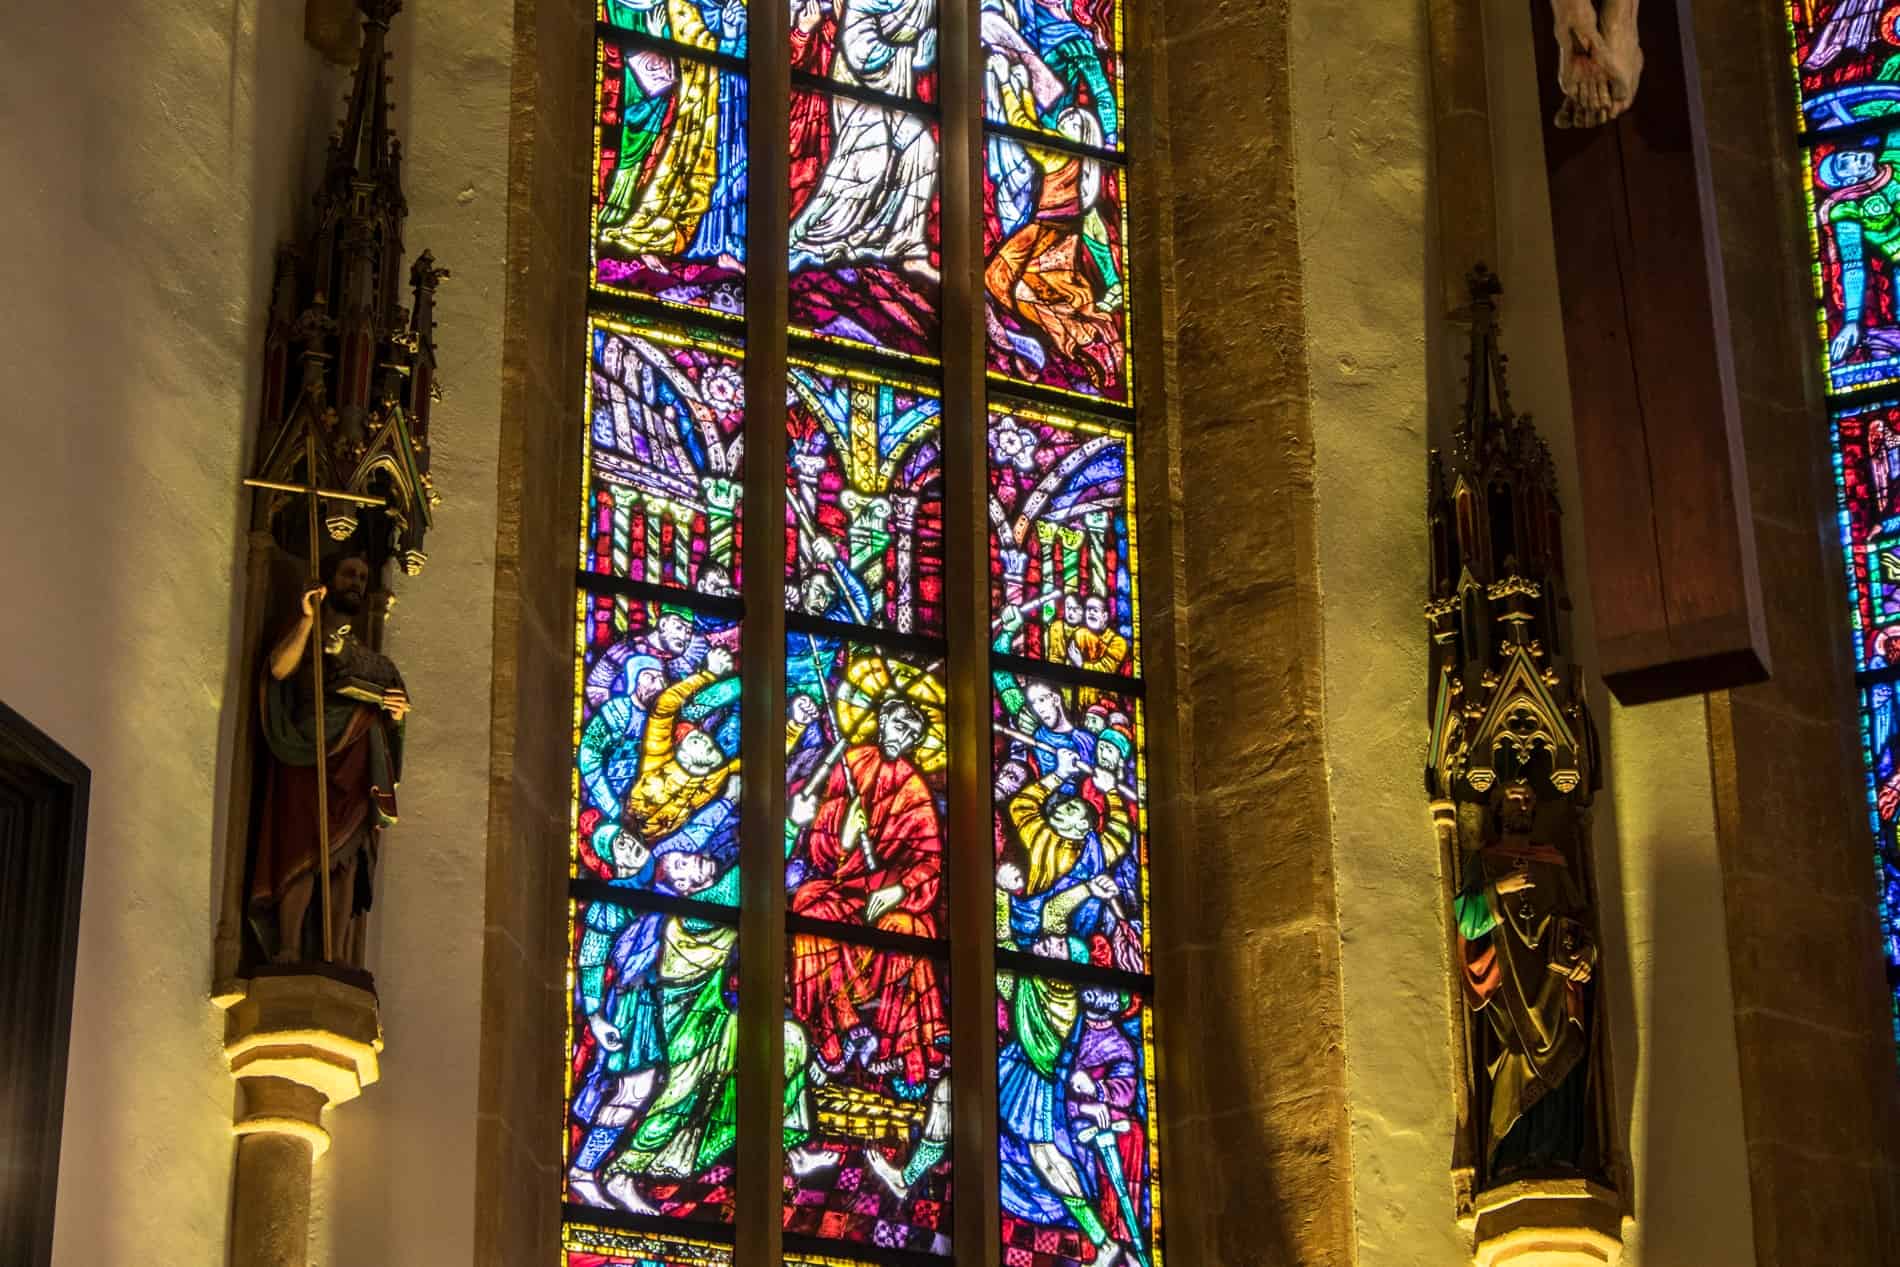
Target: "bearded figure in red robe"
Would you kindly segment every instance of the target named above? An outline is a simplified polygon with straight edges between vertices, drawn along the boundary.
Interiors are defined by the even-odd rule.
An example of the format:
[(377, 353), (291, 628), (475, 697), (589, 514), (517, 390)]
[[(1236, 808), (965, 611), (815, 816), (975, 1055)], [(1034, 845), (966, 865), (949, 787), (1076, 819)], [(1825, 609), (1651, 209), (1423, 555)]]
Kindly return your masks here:
[[(936, 800), (914, 756), (929, 727), (923, 709), (909, 700), (893, 697), (879, 707), (875, 741), (847, 748), (838, 760), (820, 768), (790, 802), (790, 821), (803, 839), (796, 851), (806, 873), (789, 896), (789, 911), (806, 918), (923, 938), (937, 937), (943, 830)], [(807, 1026), (820, 1061), (837, 1070), (853, 1062), (921, 1084), (944, 1064), (947, 1029), (933, 961), (926, 956), (893, 954), (800, 933), (793, 942), (792, 1010)]]

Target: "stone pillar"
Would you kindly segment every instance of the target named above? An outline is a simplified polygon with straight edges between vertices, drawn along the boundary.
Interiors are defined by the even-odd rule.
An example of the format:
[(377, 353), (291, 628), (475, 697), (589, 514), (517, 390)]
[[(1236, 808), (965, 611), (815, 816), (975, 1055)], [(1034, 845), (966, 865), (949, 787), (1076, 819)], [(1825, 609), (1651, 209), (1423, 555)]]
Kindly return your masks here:
[(302, 973), (256, 976), (219, 1001), (227, 1008), (225, 1056), (240, 1089), (240, 1107), (233, 1126), (237, 1141), (229, 1258), (232, 1267), (307, 1267), (313, 1165), (328, 1150), (330, 1138), (323, 1124), (323, 1109), (353, 1099), (378, 1078), (383, 1042), (376, 997), (370, 991), (324, 974)]

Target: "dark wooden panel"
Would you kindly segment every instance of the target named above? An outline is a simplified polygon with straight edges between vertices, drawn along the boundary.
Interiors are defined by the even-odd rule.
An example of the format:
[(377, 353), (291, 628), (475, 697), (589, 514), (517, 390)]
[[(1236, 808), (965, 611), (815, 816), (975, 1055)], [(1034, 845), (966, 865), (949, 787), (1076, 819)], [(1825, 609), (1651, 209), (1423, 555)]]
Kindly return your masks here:
[(78, 927), (89, 775), (85, 767), (0, 703), (0, 1072), (0, 1262), (36, 1267), (50, 1264)]
[(1686, 0), (1650, 0), (1639, 16), (1647, 64), (1636, 106), (1610, 127), (1564, 131), (1550, 123), (1560, 103), (1551, 12), (1546, 0), (1530, 0), (1540, 63), (1547, 167), (1583, 504), (1574, 508), (1584, 526), (1601, 669), (1612, 692), (1627, 705), (1764, 681), (1769, 669), (1707, 150)]

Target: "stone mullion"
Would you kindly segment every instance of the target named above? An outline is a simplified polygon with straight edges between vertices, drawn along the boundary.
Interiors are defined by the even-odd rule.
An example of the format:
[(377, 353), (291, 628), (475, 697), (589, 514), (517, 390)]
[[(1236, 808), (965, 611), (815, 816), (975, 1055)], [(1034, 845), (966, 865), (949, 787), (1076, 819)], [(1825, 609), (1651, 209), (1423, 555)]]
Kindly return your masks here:
[(755, 0), (749, 14), (746, 418), (742, 562), (744, 603), (741, 857), (742, 891), (739, 980), (741, 1045), (737, 1056), (736, 1261), (751, 1267), (774, 1267), (781, 1262), (783, 1057), (786, 951), (783, 835), (786, 806), (783, 738), (785, 621), (783, 601), (786, 425), (789, 197), (789, 7), (780, 0)]
[(944, 0), (939, 11), (943, 300), (943, 406), (949, 774), (946, 857), (951, 953), (950, 994), (954, 1089), (954, 1241), (956, 1262), (964, 1267), (996, 1267), (1000, 1253), (998, 1198), (994, 900), (990, 843), (989, 731), (990, 725), (986, 406), (982, 271), (982, 70), (977, 0)]

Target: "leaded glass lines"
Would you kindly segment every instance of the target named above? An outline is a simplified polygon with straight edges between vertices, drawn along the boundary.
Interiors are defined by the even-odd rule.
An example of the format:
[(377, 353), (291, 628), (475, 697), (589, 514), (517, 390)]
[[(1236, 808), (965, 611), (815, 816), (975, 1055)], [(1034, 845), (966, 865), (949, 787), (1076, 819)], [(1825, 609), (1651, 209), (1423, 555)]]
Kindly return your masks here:
[(1900, 838), (1895, 815), (1900, 811), (1900, 774), (1895, 773), (1894, 692), (1900, 677), (1900, 428), (1900, 236), (1900, 207), (1891, 184), (1900, 147), (1900, 26), (1894, 11), (1864, 0), (1787, 0), (1792, 67), (1796, 82), (1815, 304), (1816, 351), (1829, 398), (1838, 525), (1849, 587), (1852, 648), (1861, 696), (1861, 734), (1873, 852), (1873, 879), (1881, 910), (1882, 945), (1900, 1033)]
[[(767, 9), (738, 0), (595, 0), (595, 135), (577, 569), (568, 974), (565, 1267), (725, 1267), (774, 1243), (802, 1267), (949, 1262), (977, 1228), (1016, 1267), (1078, 1267), (1117, 1252), (1140, 1267), (1158, 1267), (1144, 716), (1137, 557), (1121, 17), (1117, 0), (802, 0)], [(1003, 1187), (958, 1190), (956, 1156), (974, 1140), (998, 1145)], [(996, 1125), (973, 1137), (955, 1098), (973, 1094)], [(955, 1048), (1007, 1053), (988, 1069)]]

